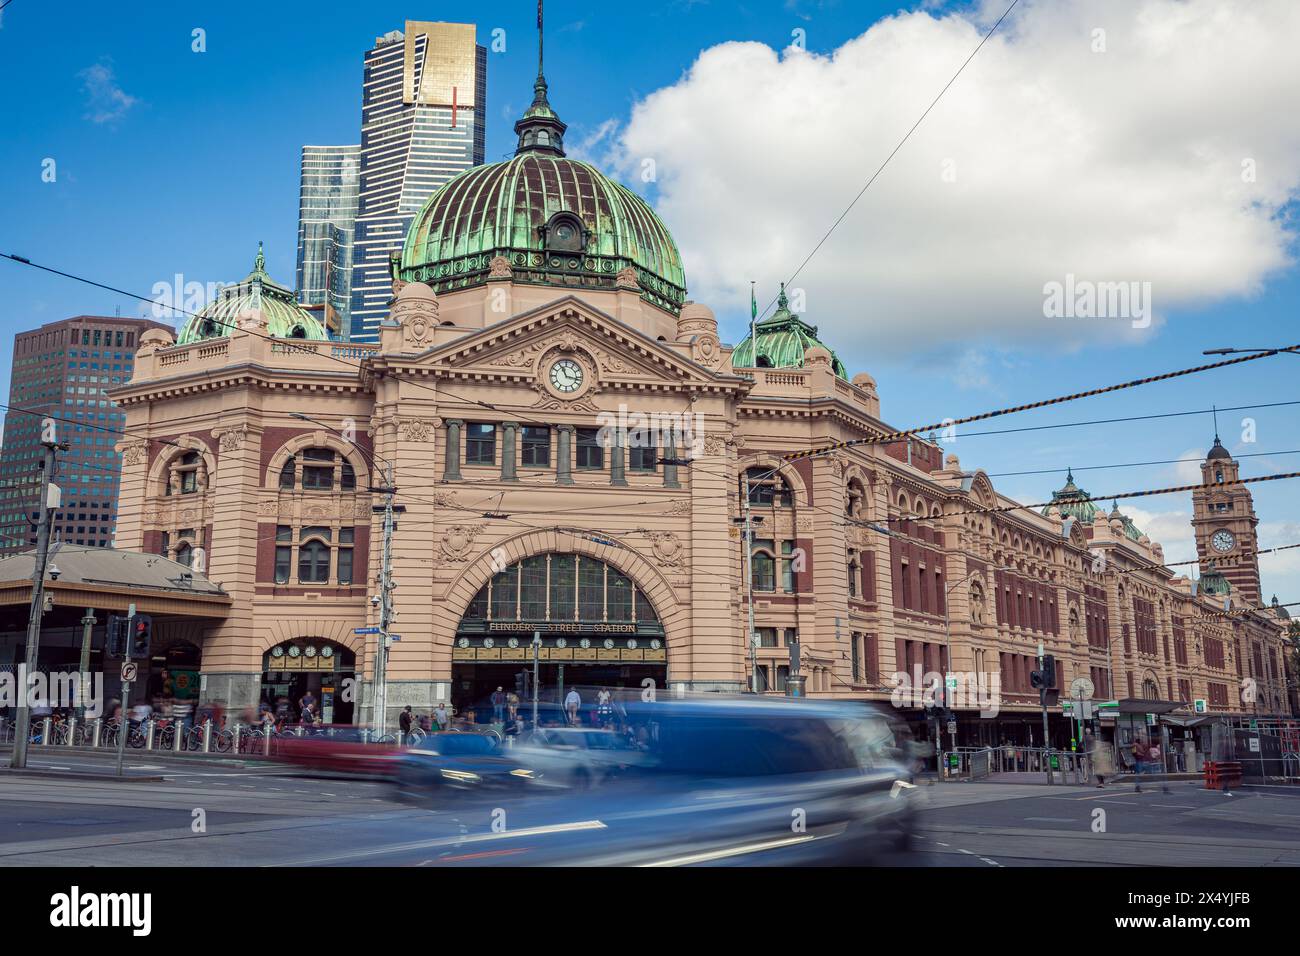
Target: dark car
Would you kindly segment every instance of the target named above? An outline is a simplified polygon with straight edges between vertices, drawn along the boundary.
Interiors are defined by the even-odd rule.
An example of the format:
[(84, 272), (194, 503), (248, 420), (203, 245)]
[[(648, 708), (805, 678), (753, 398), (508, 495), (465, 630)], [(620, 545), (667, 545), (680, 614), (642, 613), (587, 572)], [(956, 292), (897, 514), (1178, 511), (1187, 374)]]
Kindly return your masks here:
[[(702, 865), (808, 865), (892, 863), (911, 843), (916, 788), (895, 734), (893, 716), (886, 709), (850, 703), (711, 696), (628, 706), (626, 731), (643, 757), (597, 790), (529, 788), (514, 800), (497, 805), (509, 810), (509, 827), (498, 831), (474, 813), (458, 815), (464, 836), (447, 842), (445, 864), (639, 866)], [(408, 841), (369, 851), (389, 863), (406, 862)], [(402, 841), (430, 825), (412, 822)], [(422, 842), (418, 861), (429, 858)]]
[(469, 796), (480, 793), (520, 792), (534, 779), (535, 772), (511, 757), (507, 751), (502, 751), (496, 735), (456, 732), (442, 732), (428, 735), (396, 757), (394, 777), (399, 797), (410, 800), (431, 800), (436, 803), (441, 798)]

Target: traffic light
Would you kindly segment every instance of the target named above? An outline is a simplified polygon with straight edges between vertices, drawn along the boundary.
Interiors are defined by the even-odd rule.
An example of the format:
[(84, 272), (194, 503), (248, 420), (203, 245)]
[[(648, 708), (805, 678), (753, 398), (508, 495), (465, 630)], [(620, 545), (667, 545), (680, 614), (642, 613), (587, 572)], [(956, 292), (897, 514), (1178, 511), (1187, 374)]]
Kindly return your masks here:
[(530, 696), (530, 673), (526, 670), (521, 670), (515, 674), (515, 691), (517, 696), (522, 699), (528, 699)]
[(117, 658), (126, 658), (126, 629), (127, 619), (116, 615), (110, 615), (107, 624), (107, 633), (108, 655)]
[(1032, 671), (1030, 675), (1032, 687), (1036, 689), (1045, 689), (1054, 687), (1056, 683), (1055, 664), (1053, 655), (1043, 655), (1041, 669)]
[(150, 653), (152, 622), (151, 615), (138, 615), (133, 619), (134, 624), (130, 642), (131, 650), (131, 657), (138, 660), (147, 659)]

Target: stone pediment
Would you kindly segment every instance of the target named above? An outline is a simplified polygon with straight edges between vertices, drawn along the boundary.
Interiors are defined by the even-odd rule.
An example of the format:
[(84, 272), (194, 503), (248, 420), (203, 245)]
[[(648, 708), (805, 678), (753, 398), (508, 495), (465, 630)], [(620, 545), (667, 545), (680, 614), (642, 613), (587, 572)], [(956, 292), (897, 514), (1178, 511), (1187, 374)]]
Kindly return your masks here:
[(626, 325), (577, 298), (569, 296), (428, 351), (415, 360), (422, 366), (432, 366), (476, 377), (541, 378), (548, 367), (561, 357), (575, 358), (604, 386), (615, 383), (646, 384), (712, 382), (739, 378), (720, 375)]

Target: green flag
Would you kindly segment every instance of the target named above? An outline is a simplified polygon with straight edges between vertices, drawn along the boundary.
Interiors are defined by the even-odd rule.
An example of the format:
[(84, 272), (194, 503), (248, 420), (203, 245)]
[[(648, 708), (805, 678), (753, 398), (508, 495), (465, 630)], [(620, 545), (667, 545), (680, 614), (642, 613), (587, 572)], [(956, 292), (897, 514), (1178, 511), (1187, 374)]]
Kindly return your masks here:
[(755, 292), (754, 283), (751, 283), (751, 318), (756, 319), (758, 312)]

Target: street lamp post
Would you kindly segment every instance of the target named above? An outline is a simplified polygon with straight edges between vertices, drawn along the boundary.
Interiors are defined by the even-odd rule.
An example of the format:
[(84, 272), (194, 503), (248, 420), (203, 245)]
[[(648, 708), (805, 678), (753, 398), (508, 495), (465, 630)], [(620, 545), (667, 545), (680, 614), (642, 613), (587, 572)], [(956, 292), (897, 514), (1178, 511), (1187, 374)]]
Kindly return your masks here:
[(386, 728), (387, 702), (386, 698), (387, 664), (389, 645), (389, 629), (393, 620), (392, 593), (395, 585), (392, 579), (392, 540), (395, 527), (395, 468), (392, 462), (374, 455), (331, 426), (301, 413), (292, 412), (291, 417), (321, 426), (346, 441), (369, 459), (373, 469), (382, 471), (384, 482), (382, 487), (369, 486), (370, 491), (385, 494), (383, 509), (383, 535), (379, 599), (380, 616), (377, 654), (375, 660), (374, 719), (378, 736), (382, 738)]

